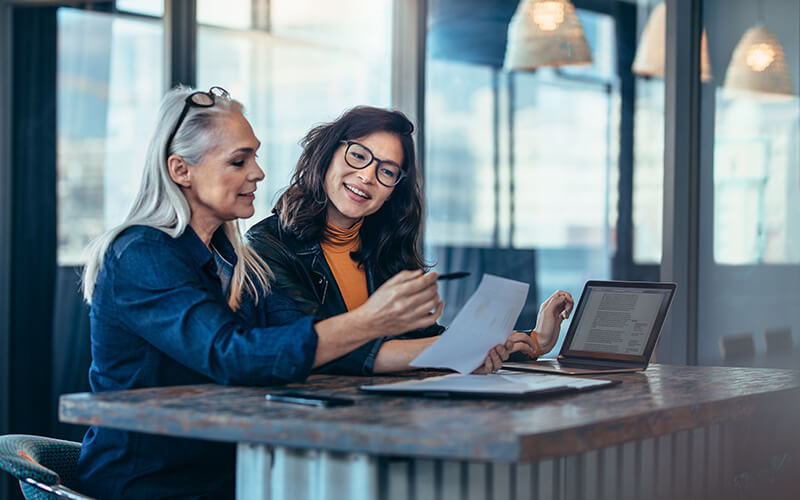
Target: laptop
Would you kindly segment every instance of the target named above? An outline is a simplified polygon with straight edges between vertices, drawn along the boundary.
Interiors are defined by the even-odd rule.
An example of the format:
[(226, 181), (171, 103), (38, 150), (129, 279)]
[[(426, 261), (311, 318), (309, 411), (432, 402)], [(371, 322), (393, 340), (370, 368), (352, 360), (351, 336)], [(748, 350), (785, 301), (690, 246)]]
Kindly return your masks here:
[(573, 318), (559, 354), (556, 360), (533, 360), (522, 362), (504, 362), (503, 368), (511, 370), (546, 372), (568, 375), (579, 375), (641, 371), (646, 369), (676, 290), (676, 283), (653, 282), (597, 281), (593, 280), (586, 283), (573, 314)]

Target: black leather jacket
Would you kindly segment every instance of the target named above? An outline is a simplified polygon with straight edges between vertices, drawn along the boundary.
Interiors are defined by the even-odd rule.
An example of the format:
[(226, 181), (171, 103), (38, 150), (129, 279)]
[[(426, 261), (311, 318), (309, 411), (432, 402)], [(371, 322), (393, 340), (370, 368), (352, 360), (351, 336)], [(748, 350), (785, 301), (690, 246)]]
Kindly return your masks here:
[[(296, 302), (304, 313), (324, 319), (329, 317), (347, 312), (347, 307), (331, 270), (325, 258), (319, 242), (302, 242), (291, 233), (281, 228), (277, 215), (272, 215), (252, 227), (246, 234), (251, 245), (268, 264), (275, 275), (274, 285), (281, 287), (284, 292)], [(317, 372), (328, 373), (372, 375), (375, 358), (382, 344), (389, 337), (382, 337), (365, 344), (344, 356), (318, 368)], [(437, 324), (425, 329), (408, 332), (395, 338), (414, 338), (434, 336), (439, 334), (445, 329)], [(370, 295), (386, 281), (377, 278), (372, 265), (366, 263), (365, 268), (368, 292)]]

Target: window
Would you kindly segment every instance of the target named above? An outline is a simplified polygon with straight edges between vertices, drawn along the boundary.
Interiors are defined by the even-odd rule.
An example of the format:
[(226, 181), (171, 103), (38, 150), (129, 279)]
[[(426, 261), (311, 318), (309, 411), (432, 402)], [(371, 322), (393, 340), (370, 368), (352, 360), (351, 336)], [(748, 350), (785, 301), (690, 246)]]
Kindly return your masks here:
[(664, 83), (662, 78), (641, 78), (636, 80), (636, 94), (634, 124), (634, 160), (632, 214), (633, 222), (633, 261), (638, 264), (660, 264), (662, 252), (662, 237), (664, 154)]
[(539, 303), (559, 288), (570, 291), (577, 298), (586, 280), (609, 278), (611, 258), (617, 246), (615, 238), (620, 124), (620, 98), (616, 73), (615, 19), (608, 14), (578, 10), (578, 15), (593, 56), (593, 64), (584, 67), (540, 68), (533, 72), (508, 73), (502, 70), (508, 21), (515, 7), (495, 4), (442, 0), (430, 2), (425, 113), (426, 256), (440, 272), (472, 271), (470, 278), (440, 285), (441, 294), (448, 305), (442, 320), (447, 325), (477, 285), (482, 273), (492, 273), (532, 284), (518, 327), (533, 327)]
[(58, 260), (60, 265), (82, 264), (84, 249), (89, 241), (110, 227), (122, 221), (138, 187), (147, 142), (142, 138), (151, 131), (163, 89), (163, 30), (160, 20), (92, 12), (61, 8), (58, 12), (57, 138)]
[[(257, 192), (255, 216), (245, 223), (250, 225), (269, 215), (278, 195), (288, 184), (300, 152), (299, 141), (314, 124), (334, 119), (349, 107), (362, 104), (390, 107), (392, 1), (352, 0), (337, 2), (320, 2), (276, 0), (269, 3), (268, 25), (259, 27), (257, 17), (250, 17), (233, 2), (229, 19), (224, 9), (205, 17), (216, 25), (201, 25), (198, 30), (198, 88), (220, 85), (243, 103), (256, 135), (262, 142), (258, 159), (267, 176)], [(207, 4), (219, 4), (200, 0), (198, 4), (198, 20), (203, 22)]]
[(121, 11), (158, 17), (162, 17), (164, 14), (164, 0), (116, 0), (116, 8)]
[[(764, 0), (757, 5), (741, 0), (705, 0), (703, 8), (704, 23), (708, 34), (708, 48), (715, 78), (703, 86), (701, 97), (700, 150), (701, 162), (698, 303), (698, 358), (701, 363), (714, 364), (721, 362), (723, 337), (743, 334), (753, 338), (756, 350), (755, 358), (741, 360), (752, 366), (796, 367), (796, 359), (776, 360), (766, 349), (766, 331), (789, 329), (797, 344), (800, 318), (796, 312), (800, 296), (800, 149), (800, 42), (797, 27), (800, 5), (796, 0)], [(749, 43), (750, 36), (760, 32), (757, 44)]]
[(799, 107), (796, 99), (789, 98), (776, 101), (765, 101), (757, 93), (728, 95), (725, 89), (718, 89), (716, 97), (715, 142), (714, 149), (714, 259), (717, 263), (731, 265), (800, 263), (800, 232), (795, 229), (800, 218), (800, 146)]

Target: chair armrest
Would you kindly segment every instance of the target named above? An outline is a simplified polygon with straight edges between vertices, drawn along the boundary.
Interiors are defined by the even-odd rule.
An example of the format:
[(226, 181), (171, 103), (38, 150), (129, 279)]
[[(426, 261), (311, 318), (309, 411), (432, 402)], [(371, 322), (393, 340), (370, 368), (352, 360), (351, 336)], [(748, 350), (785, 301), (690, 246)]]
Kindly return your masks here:
[(26, 478), (24, 482), (40, 490), (57, 496), (69, 500), (96, 500), (91, 497), (86, 496), (59, 484), (49, 485), (39, 482), (32, 478)]

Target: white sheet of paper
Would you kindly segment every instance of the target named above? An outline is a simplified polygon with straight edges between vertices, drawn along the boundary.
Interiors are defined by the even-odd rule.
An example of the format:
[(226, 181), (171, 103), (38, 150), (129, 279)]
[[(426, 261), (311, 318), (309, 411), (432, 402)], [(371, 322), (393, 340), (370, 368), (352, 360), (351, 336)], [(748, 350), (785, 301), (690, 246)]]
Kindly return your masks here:
[(506, 341), (523, 308), (529, 288), (529, 284), (499, 277), (485, 273), (477, 289), (454, 319), (450, 327), (430, 346), (411, 362), (411, 366), (421, 367), (449, 368), (465, 374), (472, 372), (482, 364), (490, 348)]

